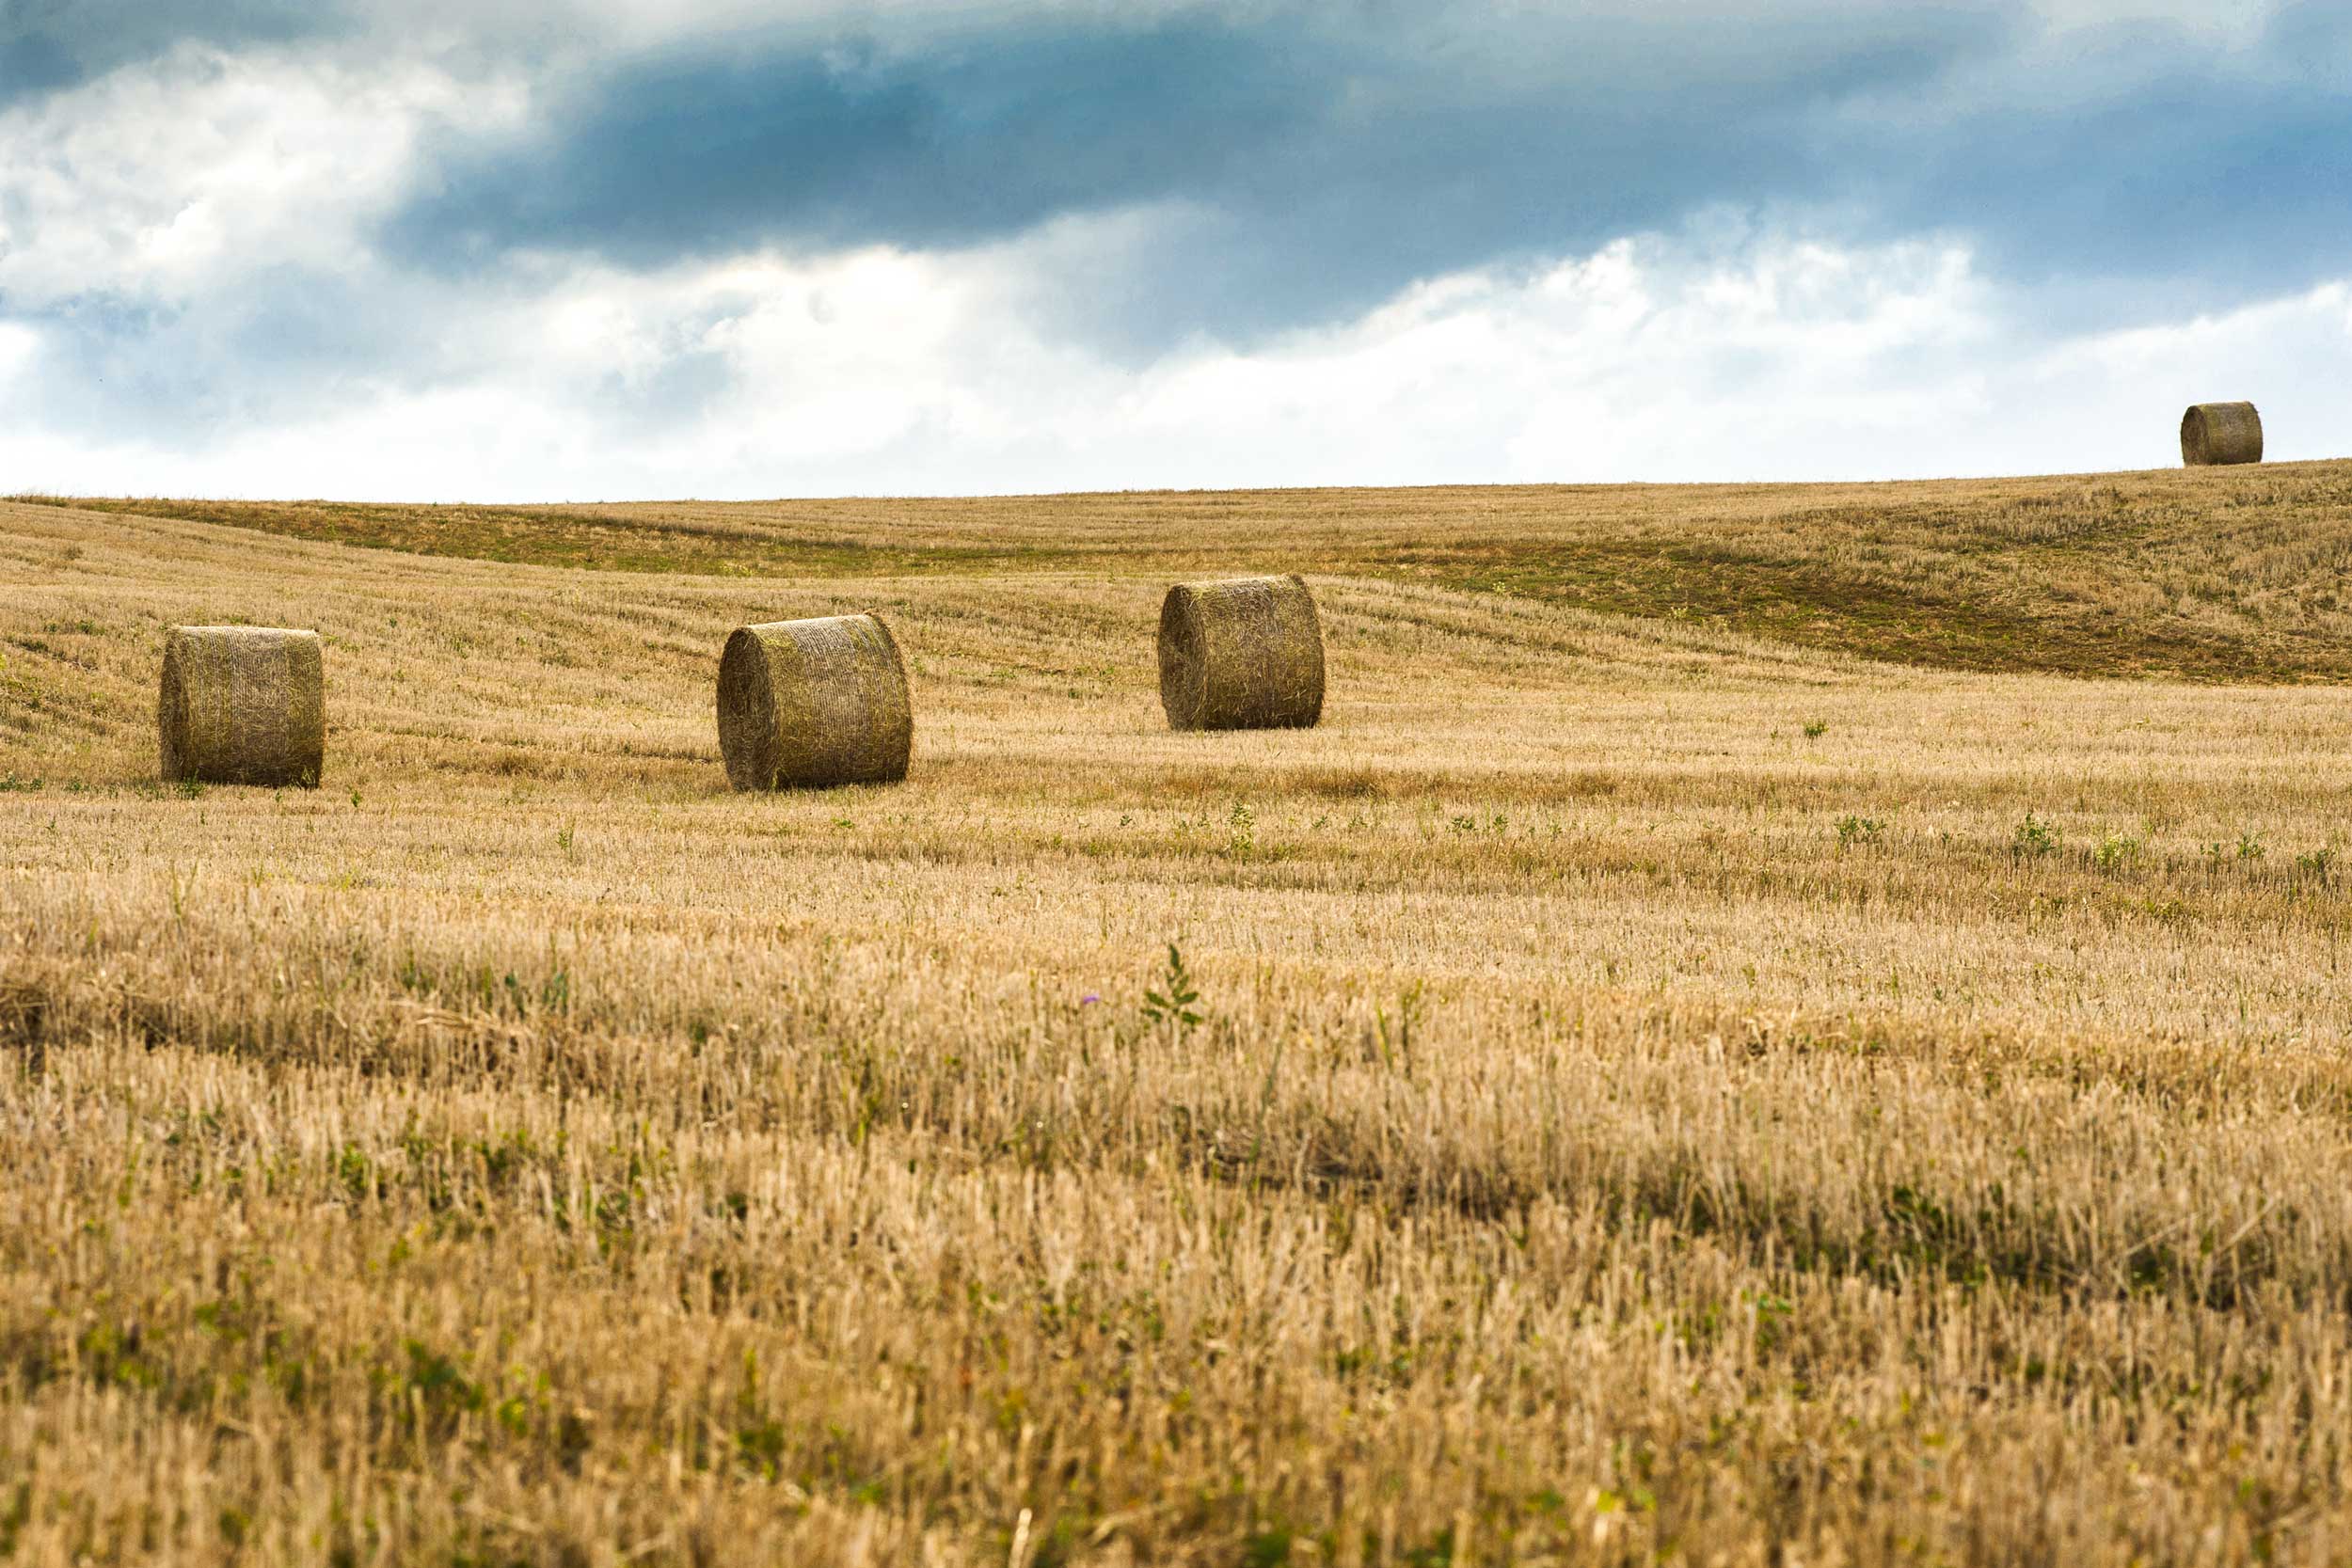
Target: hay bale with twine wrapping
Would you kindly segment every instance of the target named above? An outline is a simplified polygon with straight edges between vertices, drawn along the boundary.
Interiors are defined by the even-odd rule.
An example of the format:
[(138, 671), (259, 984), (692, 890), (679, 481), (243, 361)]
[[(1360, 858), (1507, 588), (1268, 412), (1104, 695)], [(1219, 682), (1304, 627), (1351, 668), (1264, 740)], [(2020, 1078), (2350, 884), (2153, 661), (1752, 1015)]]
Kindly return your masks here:
[(1158, 637), (1162, 701), (1170, 727), (1179, 730), (1309, 727), (1319, 721), (1325, 691), (1325, 657), (1319, 617), (1311, 595), (1300, 576), (1293, 575), (1175, 585), (1164, 600)]
[(899, 649), (886, 625), (874, 614), (857, 614), (752, 625), (735, 629), (723, 651), (717, 691), (718, 734), (729, 781), (739, 791), (903, 780), (909, 765), (913, 727), (910, 693)]
[(2191, 405), (2185, 413), (2181, 426), (2181, 445), (2185, 466), (2201, 466), (2260, 463), (2263, 451), (2263, 431), (2258, 412), (2252, 403), (2239, 402)]
[(167, 635), (159, 697), (161, 771), (164, 781), (315, 787), (322, 773), (325, 726), (322, 643), (314, 631), (241, 626), (179, 626)]

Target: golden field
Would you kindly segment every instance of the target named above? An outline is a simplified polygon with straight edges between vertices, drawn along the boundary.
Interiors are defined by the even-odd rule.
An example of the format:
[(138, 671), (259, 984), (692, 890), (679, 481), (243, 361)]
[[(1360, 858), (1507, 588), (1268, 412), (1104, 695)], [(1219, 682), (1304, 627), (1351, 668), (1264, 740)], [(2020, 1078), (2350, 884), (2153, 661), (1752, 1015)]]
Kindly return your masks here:
[[(2350, 464), (1935, 485), (1274, 494), (503, 510), (14, 500), (0, 518), (0, 1561), (207, 1563), (1853, 1563), (2335, 1561), (2352, 1558), (2352, 904)], [(741, 622), (873, 608), (898, 629), (918, 708), (906, 784), (754, 799), (726, 792), (711, 714), (720, 643)], [(317, 792), (157, 785), (154, 677), (166, 626), (232, 621), (316, 627), (327, 641), (328, 757)], [(1311, 733), (1170, 735), (1158, 713), (1151, 638), (1172, 576), (1305, 570), (1329, 638), (1326, 721)], [(1199, 1000), (1166, 1017), (1171, 942)]]

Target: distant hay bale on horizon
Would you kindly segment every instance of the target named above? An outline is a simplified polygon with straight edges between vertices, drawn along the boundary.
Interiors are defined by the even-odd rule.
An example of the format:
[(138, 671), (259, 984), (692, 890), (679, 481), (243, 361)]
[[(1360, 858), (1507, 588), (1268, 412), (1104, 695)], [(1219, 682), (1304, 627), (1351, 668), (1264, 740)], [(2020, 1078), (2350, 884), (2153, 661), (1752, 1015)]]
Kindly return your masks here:
[(167, 634), (159, 694), (160, 766), (165, 782), (316, 787), (323, 769), (325, 721), (322, 643), (314, 631), (245, 626), (174, 626)]
[(909, 768), (913, 727), (911, 699), (901, 654), (886, 624), (867, 613), (750, 625), (734, 630), (723, 648), (717, 688), (717, 718), (721, 748), (730, 784), (739, 791), (902, 781)]
[(2264, 442), (2260, 417), (2254, 405), (2248, 402), (2192, 404), (2185, 413), (2181, 426), (2181, 446), (2185, 466), (2207, 466), (2260, 463)]
[(1162, 701), (1170, 728), (1177, 730), (1311, 727), (1319, 721), (1325, 692), (1325, 655), (1318, 611), (1306, 583), (1296, 574), (1174, 585), (1164, 600), (1157, 641)]

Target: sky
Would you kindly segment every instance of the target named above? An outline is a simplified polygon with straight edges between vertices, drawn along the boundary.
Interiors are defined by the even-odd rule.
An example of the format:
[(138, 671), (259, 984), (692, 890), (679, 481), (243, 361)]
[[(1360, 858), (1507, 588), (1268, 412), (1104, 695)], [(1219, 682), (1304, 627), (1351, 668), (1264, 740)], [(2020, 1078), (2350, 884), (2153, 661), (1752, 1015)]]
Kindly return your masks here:
[(2254, 400), (2275, 460), (2352, 454), (2352, 7), (2338, 0), (1606, 0), (1585, 5), (1438, 0), (0, 0), (0, 491), (487, 501), (922, 494), (1295, 484), (1856, 479), (2100, 470), (2177, 464), (2180, 411), (2198, 401)]

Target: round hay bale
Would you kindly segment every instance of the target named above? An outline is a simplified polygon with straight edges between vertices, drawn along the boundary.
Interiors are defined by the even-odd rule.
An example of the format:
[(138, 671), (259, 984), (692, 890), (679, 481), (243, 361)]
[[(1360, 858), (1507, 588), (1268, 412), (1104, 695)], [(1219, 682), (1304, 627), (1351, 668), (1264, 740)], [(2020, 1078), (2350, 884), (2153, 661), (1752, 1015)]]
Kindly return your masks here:
[(170, 628), (166, 640), (159, 701), (161, 774), (166, 782), (198, 781), (219, 784), (316, 787), (322, 774), (325, 727), (322, 643), (314, 631), (241, 626), (181, 626)]
[(1310, 727), (1318, 722), (1325, 696), (1325, 657), (1319, 617), (1311, 595), (1301, 577), (1292, 575), (1175, 585), (1165, 597), (1158, 636), (1161, 696), (1170, 727), (1177, 730)]
[(2238, 402), (2192, 405), (2185, 412), (2180, 432), (2184, 464), (2187, 466), (2233, 465), (2261, 462), (2263, 451), (2263, 433), (2259, 414), (2251, 403)]
[(910, 691), (899, 650), (886, 625), (874, 614), (859, 614), (752, 625), (735, 629), (723, 651), (717, 691), (718, 734), (729, 781), (739, 790), (897, 782), (904, 779), (910, 760), (913, 725)]

